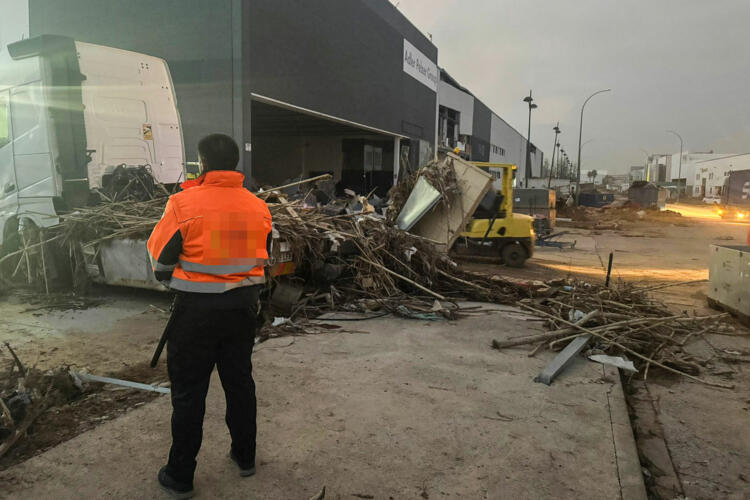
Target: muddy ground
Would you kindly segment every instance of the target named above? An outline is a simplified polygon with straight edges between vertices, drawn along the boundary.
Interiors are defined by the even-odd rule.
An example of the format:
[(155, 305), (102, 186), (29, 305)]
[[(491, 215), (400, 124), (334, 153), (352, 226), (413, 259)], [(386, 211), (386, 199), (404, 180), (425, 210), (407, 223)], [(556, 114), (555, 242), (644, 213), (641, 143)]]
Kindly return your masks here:
[[(169, 298), (161, 293), (103, 288), (86, 297), (55, 295), (48, 297), (22, 292), (7, 294), (0, 299), (0, 371), (2, 380), (14, 361), (3, 343), (8, 342), (25, 366), (43, 371), (61, 368), (149, 384), (167, 382), (166, 368), (163, 362), (154, 370), (147, 365), (167, 316)], [(85, 385), (83, 392), (74, 396), (68, 404), (56, 404), (42, 413), (28, 430), (26, 438), (22, 439), (0, 459), (0, 471), (51, 448), (101, 424), (133, 410), (158, 397), (155, 393), (101, 384), (91, 383)]]
[[(99, 383), (87, 383), (83, 391), (72, 398), (66, 403), (57, 404), (47, 409), (36, 419), (23, 438), (0, 459), (0, 471), (44, 452), (59, 444), (67, 441), (82, 433), (92, 429), (104, 422), (114, 419), (146, 404), (160, 395), (158, 393)], [(162, 383), (167, 380), (165, 366), (161, 365), (155, 370), (149, 367), (145, 362), (117, 372), (106, 373), (106, 376), (147, 384)]]
[[(714, 389), (680, 379), (658, 370), (651, 371), (645, 381), (635, 376), (628, 386), (632, 417), (650, 494), (655, 498), (673, 499), (681, 496), (700, 499), (729, 498), (750, 499), (750, 335), (750, 330), (735, 322), (737, 337), (710, 334), (691, 342), (688, 349), (718, 357), (726, 356), (735, 357), (737, 361), (722, 363), (711, 375), (733, 381), (735, 390)], [(603, 225), (592, 219), (588, 224), (560, 223), (557, 230), (569, 232), (561, 240), (576, 243), (574, 249), (537, 248), (535, 256), (524, 269), (510, 269), (486, 263), (465, 263), (471, 269), (508, 275), (521, 279), (548, 279), (553, 276), (573, 276), (592, 281), (604, 281), (609, 253), (614, 252), (612, 279), (625, 281), (646, 287), (708, 278), (709, 245), (744, 245), (749, 225), (719, 220), (707, 206), (670, 206), (677, 212), (684, 209), (689, 217), (675, 215), (637, 218), (621, 224), (617, 229), (592, 229)], [(707, 282), (676, 285), (656, 290), (652, 293), (676, 311), (702, 315), (719, 313), (708, 307), (706, 299)]]

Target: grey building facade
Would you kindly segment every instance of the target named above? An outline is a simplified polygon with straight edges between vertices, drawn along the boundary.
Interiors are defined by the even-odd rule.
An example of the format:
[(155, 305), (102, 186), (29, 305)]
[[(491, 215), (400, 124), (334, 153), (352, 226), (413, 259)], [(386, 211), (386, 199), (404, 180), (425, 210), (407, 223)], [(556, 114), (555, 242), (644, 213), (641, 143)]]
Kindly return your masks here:
[[(310, 173), (333, 172), (337, 178), (362, 189), (391, 183), (404, 162), (414, 167), (432, 158), (436, 132), (437, 88), (437, 48), (386, 0), (328, 0), (322, 3), (300, 0), (71, 0), (0, 0), (0, 5), (27, 16), (29, 38), (45, 34), (65, 35), (78, 40), (162, 57), (169, 65), (177, 97), (188, 161), (196, 158), (195, 146), (202, 135), (219, 131), (234, 136), (243, 149), (242, 169), (261, 183), (272, 184)], [(0, 22), (0, 39), (6, 42)]]
[[(438, 135), (438, 146), (451, 149), (457, 146), (464, 147), (464, 154), (473, 161), (500, 163), (510, 163), (518, 165), (517, 178), (524, 179), (527, 138), (507, 123), (467, 89), (463, 87), (445, 71), (441, 69), (441, 80), (438, 93), (439, 104)], [(531, 177), (541, 176), (543, 161), (543, 152), (539, 150), (531, 143)]]

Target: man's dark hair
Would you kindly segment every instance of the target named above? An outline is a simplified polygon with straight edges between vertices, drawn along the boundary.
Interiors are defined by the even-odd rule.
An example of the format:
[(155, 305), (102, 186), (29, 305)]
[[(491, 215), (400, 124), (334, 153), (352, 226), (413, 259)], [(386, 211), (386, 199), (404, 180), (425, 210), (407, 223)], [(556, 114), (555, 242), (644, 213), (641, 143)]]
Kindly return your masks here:
[(201, 139), (198, 145), (198, 151), (203, 163), (204, 171), (221, 170), (235, 170), (239, 161), (239, 149), (237, 144), (230, 136), (223, 134), (212, 134)]

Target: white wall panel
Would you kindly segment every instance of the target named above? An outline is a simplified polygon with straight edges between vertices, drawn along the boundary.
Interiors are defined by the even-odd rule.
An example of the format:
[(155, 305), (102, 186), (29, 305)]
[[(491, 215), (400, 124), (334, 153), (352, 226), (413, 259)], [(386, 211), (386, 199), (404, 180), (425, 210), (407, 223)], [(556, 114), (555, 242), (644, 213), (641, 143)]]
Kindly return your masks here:
[(443, 81), (440, 81), (439, 90), (438, 92), (440, 105), (453, 109), (460, 112), (460, 117), (459, 134), (469, 135), (473, 135), (474, 99), (472, 95), (462, 91)]

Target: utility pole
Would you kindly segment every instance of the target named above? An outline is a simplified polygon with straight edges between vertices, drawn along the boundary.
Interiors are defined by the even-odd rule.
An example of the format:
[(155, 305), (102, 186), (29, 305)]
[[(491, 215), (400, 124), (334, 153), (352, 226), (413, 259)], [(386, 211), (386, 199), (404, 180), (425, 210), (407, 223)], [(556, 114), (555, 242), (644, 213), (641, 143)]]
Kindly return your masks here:
[(528, 127), (527, 138), (526, 159), (524, 176), (525, 182), (525, 187), (529, 188), (528, 187), (530, 175), (531, 163), (531, 154), (530, 149), (531, 145), (530, 138), (531, 116), (531, 111), (537, 108), (537, 105), (533, 103), (532, 92), (531, 89), (529, 95), (522, 100), (528, 104), (529, 110)]
[(606, 92), (611, 91), (611, 89), (604, 89), (596, 92), (589, 96), (584, 102), (581, 109), (580, 120), (579, 132), (578, 155), (577, 163), (576, 168), (577, 168), (576, 183), (576, 206), (580, 205), (579, 204), (580, 196), (580, 184), (581, 162), (581, 149), (582, 131), (583, 115), (585, 107), (589, 100), (598, 94)]
[(555, 154), (557, 148), (559, 144), (557, 140), (558, 136), (561, 132), (559, 126), (559, 120), (556, 125), (553, 129), (555, 132), (555, 136), (553, 144), (553, 148), (552, 159), (550, 163), (550, 169), (548, 181), (548, 189), (552, 188), (551, 187), (552, 172), (554, 168)]
[[(679, 164), (678, 179), (678, 183), (681, 182), (681, 166), (683, 151), (683, 140), (681, 136), (675, 131), (670, 130), (666, 132), (673, 134), (679, 138), (680, 142), (680, 151)], [(681, 190), (683, 189), (678, 184), (677, 198), (677, 202), (679, 203)]]

